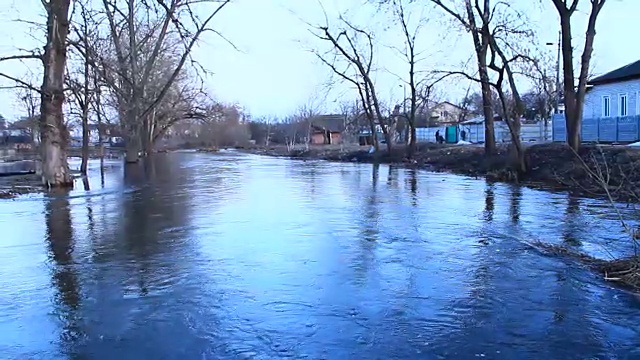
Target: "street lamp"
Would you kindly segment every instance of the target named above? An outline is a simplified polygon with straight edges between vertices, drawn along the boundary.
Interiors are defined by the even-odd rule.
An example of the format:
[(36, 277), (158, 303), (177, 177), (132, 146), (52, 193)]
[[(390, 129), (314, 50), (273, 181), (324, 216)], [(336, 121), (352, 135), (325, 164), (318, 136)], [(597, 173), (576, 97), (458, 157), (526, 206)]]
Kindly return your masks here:
[(561, 31), (558, 32), (558, 43), (548, 42), (545, 45), (550, 46), (557, 45), (557, 52), (556, 75), (556, 87), (555, 110), (555, 114), (559, 114), (560, 96), (561, 92), (560, 91), (560, 68), (561, 46), (562, 40), (561, 35)]

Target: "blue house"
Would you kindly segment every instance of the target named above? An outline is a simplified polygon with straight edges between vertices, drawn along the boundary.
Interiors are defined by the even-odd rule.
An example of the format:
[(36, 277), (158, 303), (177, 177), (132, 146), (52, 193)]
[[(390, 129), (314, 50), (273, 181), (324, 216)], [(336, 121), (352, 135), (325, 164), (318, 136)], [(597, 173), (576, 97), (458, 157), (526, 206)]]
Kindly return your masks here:
[[(640, 140), (640, 60), (634, 62), (597, 77), (589, 81), (584, 104), (581, 137), (584, 142), (603, 142), (607, 143), (620, 142), (634, 142)], [(554, 115), (553, 126), (553, 141), (566, 141), (566, 131), (564, 114)]]

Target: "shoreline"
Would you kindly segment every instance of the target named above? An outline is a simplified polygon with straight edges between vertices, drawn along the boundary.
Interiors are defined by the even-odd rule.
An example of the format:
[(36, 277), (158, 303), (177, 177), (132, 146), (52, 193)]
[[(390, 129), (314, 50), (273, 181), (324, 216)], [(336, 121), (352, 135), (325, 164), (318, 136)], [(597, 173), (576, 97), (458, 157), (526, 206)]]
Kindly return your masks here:
[[(403, 147), (390, 154), (383, 150), (377, 154), (371, 154), (365, 149), (317, 147), (308, 149), (288, 150), (284, 147), (238, 149), (244, 152), (259, 155), (302, 160), (322, 160), (338, 162), (365, 163), (397, 165), (407, 168), (450, 173), (464, 176), (483, 177), (490, 181), (512, 183), (548, 191), (567, 191), (577, 196), (602, 198), (610, 200), (632, 203), (640, 202), (640, 195), (636, 193), (635, 187), (640, 188), (640, 149), (626, 146), (610, 146), (584, 145), (579, 152), (580, 158), (564, 144), (538, 144), (528, 146), (525, 153), (530, 171), (524, 178), (518, 178), (509, 166), (509, 153), (506, 147), (499, 147), (497, 154), (489, 158), (484, 157), (484, 147), (428, 144), (419, 148), (412, 160), (406, 160)], [(600, 275), (605, 282), (636, 292), (640, 292), (640, 256), (634, 256), (607, 260), (594, 258), (586, 254), (566, 247), (535, 242), (526, 244), (543, 255), (566, 258), (585, 266), (595, 273)], [(604, 174), (608, 181), (607, 190), (593, 175)], [(629, 234), (629, 241), (635, 242), (635, 233)]]
[[(496, 154), (490, 157), (484, 156), (484, 147), (469, 145), (442, 145), (441, 144), (420, 144), (411, 161), (405, 157), (405, 147), (396, 147), (390, 155), (385, 149), (371, 155), (365, 147), (357, 147), (317, 146), (309, 148), (288, 150), (285, 146), (257, 147), (238, 148), (239, 151), (258, 155), (303, 160), (322, 160), (338, 162), (390, 164), (408, 168), (439, 172), (448, 172), (454, 174), (479, 178), (483, 177), (490, 181), (512, 183), (535, 188), (541, 188), (554, 191), (567, 191), (584, 197), (602, 197), (624, 202), (640, 202), (640, 191), (635, 190), (640, 187), (640, 148), (621, 146), (585, 144), (579, 151), (580, 158), (566, 145), (557, 143), (537, 144), (526, 146), (525, 155), (529, 170), (526, 174), (520, 175), (510, 167), (511, 157), (507, 146), (499, 146)], [(601, 174), (607, 181), (607, 189), (600, 179), (594, 178), (593, 174)]]

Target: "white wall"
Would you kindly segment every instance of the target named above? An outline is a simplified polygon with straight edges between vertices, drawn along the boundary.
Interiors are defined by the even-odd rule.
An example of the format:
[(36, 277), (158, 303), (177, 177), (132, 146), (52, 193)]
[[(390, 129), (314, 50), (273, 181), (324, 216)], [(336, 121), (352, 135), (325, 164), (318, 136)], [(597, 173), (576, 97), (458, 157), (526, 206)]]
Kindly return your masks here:
[(610, 113), (611, 117), (615, 117), (619, 116), (619, 94), (627, 94), (627, 106), (628, 108), (627, 115), (640, 115), (640, 79), (608, 84), (593, 86), (587, 93), (585, 97), (584, 111), (583, 118), (598, 118), (603, 117), (603, 96), (609, 96), (611, 100), (611, 108)]

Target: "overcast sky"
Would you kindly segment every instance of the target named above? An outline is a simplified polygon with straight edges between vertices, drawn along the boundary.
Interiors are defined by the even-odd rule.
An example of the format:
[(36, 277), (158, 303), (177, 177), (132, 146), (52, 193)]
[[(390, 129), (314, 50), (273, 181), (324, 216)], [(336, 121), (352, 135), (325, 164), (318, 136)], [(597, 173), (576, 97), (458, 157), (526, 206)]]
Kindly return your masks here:
[[(304, 104), (313, 103), (328, 112), (336, 109), (339, 102), (354, 100), (356, 94), (344, 86), (336, 88), (325, 98), (329, 74), (328, 69), (316, 59), (309, 49), (324, 45), (310, 34), (308, 24), (324, 24), (324, 16), (318, 0), (235, 0), (215, 19), (215, 25), (240, 51), (211, 34), (205, 37), (195, 53), (195, 58), (214, 74), (207, 78), (207, 89), (220, 101), (237, 103), (254, 116), (285, 116)], [(376, 81), (381, 98), (388, 103), (402, 98), (402, 81), (395, 74), (404, 74), (404, 64), (389, 46), (394, 43), (401, 44), (396, 25), (390, 21), (390, 15), (361, 4), (366, 0), (321, 0), (332, 25), (338, 25), (337, 14), (346, 13), (348, 18), (359, 24), (375, 30), (378, 48)], [(599, 74), (640, 59), (640, 49), (633, 34), (640, 34), (640, 22), (636, 19), (640, 11), (640, 0), (609, 0), (599, 20), (593, 62), (595, 73)], [(420, 50), (428, 55), (421, 67), (446, 70), (458, 67), (472, 56), (468, 35), (460, 33), (443, 13), (427, 9), (424, 14), (430, 20), (423, 28), (419, 36)], [(0, 25), (0, 57), (18, 53), (20, 49), (31, 49), (42, 45), (40, 32), (29, 25), (12, 20), (22, 19), (43, 23), (40, 0), (0, 0), (4, 5), (0, 9), (0, 14), (4, 20)], [(521, 6), (525, 6), (533, 28), (538, 32), (541, 50), (555, 59), (555, 49), (543, 44), (557, 39), (558, 22), (555, 10), (550, 7), (551, 0), (541, 0), (542, 6), (535, 0), (511, 0)], [(1, 90), (0, 113), (11, 120), (24, 114), (14, 90)], [(40, 68), (38, 62), (5, 64), (0, 64), (0, 71), (19, 77), (31, 72), (34, 83), (40, 83)], [(465, 94), (469, 84), (458, 80), (443, 84), (439, 90), (441, 99), (456, 102)], [(584, 38), (584, 16), (574, 24), (576, 45)], [(421, 14), (414, 8), (411, 12), (414, 20)]]

